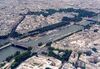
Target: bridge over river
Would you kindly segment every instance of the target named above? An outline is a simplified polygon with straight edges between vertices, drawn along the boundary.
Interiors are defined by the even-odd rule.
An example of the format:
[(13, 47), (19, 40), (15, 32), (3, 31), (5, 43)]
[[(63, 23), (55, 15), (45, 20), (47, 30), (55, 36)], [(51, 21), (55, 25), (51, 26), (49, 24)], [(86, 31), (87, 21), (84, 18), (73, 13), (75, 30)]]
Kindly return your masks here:
[(74, 25), (70, 26), (67, 26), (63, 28), (65, 29), (62, 29), (59, 31), (53, 34), (47, 35), (45, 35), (41, 37), (34, 40), (30, 40), (26, 42), (15, 42), (13, 43), (15, 46), (24, 47), (22, 48), (27, 48), (31, 46), (32, 47), (37, 47), (39, 43), (45, 44), (49, 42), (53, 42), (60, 39), (70, 35), (74, 33), (82, 30), (83, 28), (84, 30), (84, 27), (80, 25)]
[[(23, 51), (23, 49), (20, 49), (22, 48), (26, 48), (25, 49), (31, 46), (33, 48), (32, 52), (36, 51), (34, 52), (40, 52), (41, 54), (42, 51), (46, 51), (46, 48), (48, 47), (42, 47), (42, 49), (37, 45), (40, 43), (42, 43), (44, 45), (49, 42), (53, 42), (68, 36), (79, 31), (84, 30), (84, 26), (85, 26), (89, 24), (90, 24), (90, 22), (83, 22), (82, 24), (78, 24), (69, 26), (63, 26), (63, 29), (60, 29), (59, 31), (52, 34), (46, 35), (44, 35), (38, 38), (33, 40), (32, 38), (31, 40), (24, 42), (19, 41), (21, 40), (12, 39), (11, 37), (10, 41), (11, 39), (10, 43), (2, 47), (0, 51), (0, 56), (1, 54), (0, 58), (0, 62), (4, 60), (6, 59), (4, 58), (6, 58), (12, 54), (13, 54), (17, 51)], [(15, 45), (13, 46), (12, 46), (13, 43)], [(20, 47), (21, 47), (21, 48), (17, 48), (18, 47)], [(83, 24), (85, 23), (85, 25)], [(14, 46), (16, 46), (15, 48)]]

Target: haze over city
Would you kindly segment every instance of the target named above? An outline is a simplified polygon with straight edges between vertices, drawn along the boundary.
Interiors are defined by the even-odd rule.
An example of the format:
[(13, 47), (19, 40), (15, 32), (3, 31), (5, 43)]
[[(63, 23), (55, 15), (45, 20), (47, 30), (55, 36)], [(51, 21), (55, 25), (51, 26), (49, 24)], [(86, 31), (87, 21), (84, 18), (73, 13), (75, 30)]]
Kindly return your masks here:
[(0, 0), (0, 69), (100, 69), (100, 0)]

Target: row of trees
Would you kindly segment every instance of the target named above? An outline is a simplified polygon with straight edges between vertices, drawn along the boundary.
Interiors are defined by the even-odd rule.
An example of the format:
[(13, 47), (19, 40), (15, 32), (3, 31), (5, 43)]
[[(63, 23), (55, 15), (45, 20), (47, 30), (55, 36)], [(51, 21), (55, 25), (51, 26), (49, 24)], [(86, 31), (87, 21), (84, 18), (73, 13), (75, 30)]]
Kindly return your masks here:
[(14, 63), (12, 64), (11, 69), (12, 69), (16, 68), (19, 64), (31, 56), (31, 52), (29, 51), (27, 51), (23, 53), (16, 56), (15, 59)]
[(14, 60), (15, 58), (15, 60), (11, 67), (11, 69), (15, 69), (18, 65), (28, 58), (32, 56), (31, 50), (33, 49), (30, 47), (27, 49), (28, 50), (22, 53), (16, 53), (15, 56)]
[[(56, 58), (62, 61), (62, 62), (67, 61), (68, 61), (69, 58), (72, 52), (72, 50), (64, 50), (66, 51), (57, 49), (51, 48), (49, 48), (48, 56), (51, 56)], [(54, 53), (53, 50), (56, 50), (60, 52), (64, 52), (65, 53), (61, 56), (57, 54)]]

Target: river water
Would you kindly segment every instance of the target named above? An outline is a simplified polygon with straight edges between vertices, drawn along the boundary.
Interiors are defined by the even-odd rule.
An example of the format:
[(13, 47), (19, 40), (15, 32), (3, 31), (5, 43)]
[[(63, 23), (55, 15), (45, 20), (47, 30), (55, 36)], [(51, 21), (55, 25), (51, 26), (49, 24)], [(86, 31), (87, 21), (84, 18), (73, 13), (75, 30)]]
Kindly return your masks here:
[(18, 51), (23, 52), (26, 50), (19, 48), (12, 46), (10, 46), (1, 50), (0, 51), (0, 62), (1, 62), (7, 58), (8, 56), (12, 55)]

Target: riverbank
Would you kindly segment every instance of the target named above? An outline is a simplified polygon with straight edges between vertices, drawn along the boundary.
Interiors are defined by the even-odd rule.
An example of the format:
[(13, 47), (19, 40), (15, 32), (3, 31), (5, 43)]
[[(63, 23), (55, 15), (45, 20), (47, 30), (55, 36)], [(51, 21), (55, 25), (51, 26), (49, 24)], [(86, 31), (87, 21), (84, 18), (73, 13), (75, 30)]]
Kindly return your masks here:
[(3, 60), (4, 62), (6, 58), (10, 56), (15, 54), (17, 51), (24, 52), (26, 50), (19, 48), (15, 47), (11, 45), (9, 45), (9, 46), (4, 48), (0, 50), (0, 64)]
[(5, 45), (1, 47), (0, 48), (1, 51), (3, 49), (10, 46), (11, 45), (13, 44), (9, 43)]

